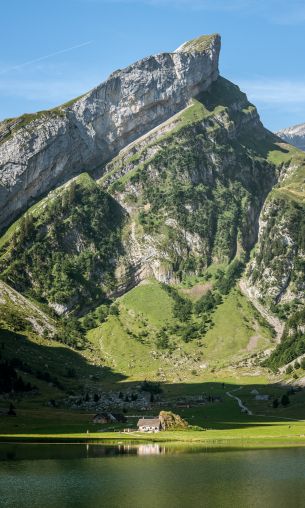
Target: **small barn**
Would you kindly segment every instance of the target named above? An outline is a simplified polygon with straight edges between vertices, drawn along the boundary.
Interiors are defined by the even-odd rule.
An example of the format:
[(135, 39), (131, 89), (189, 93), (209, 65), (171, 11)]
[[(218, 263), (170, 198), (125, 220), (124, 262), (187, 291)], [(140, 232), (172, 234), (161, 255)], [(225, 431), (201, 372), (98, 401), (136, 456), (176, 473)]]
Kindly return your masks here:
[(115, 422), (115, 420), (111, 414), (109, 413), (98, 413), (100, 414), (96, 414), (93, 418), (93, 423), (106, 424)]
[(143, 418), (139, 420), (137, 424), (138, 430), (141, 432), (158, 432), (162, 429), (161, 424), (161, 422), (159, 418)]

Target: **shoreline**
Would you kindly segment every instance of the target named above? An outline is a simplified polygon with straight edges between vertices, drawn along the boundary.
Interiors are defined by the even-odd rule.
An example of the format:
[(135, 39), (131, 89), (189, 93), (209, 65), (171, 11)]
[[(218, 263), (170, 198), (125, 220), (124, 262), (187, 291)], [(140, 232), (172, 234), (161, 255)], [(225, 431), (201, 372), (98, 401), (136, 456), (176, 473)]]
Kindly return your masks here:
[(94, 436), (90, 437), (86, 434), (82, 435), (67, 435), (63, 436), (48, 434), (43, 435), (27, 434), (20, 434), (0, 435), (0, 445), (13, 444), (53, 444), (68, 445), (75, 444), (113, 446), (128, 445), (137, 446), (143, 444), (156, 444), (170, 448), (179, 448), (186, 447), (205, 448), (246, 450), (247, 449), (265, 449), (298, 447), (300, 448), (305, 447), (305, 437), (301, 436), (287, 436), (282, 437), (278, 436), (259, 438), (249, 438), (245, 439), (241, 438), (210, 438), (205, 439), (195, 438), (182, 438), (179, 436), (165, 436), (163, 439), (159, 437), (137, 436), (132, 437), (127, 435), (115, 433), (108, 433), (108, 436)]

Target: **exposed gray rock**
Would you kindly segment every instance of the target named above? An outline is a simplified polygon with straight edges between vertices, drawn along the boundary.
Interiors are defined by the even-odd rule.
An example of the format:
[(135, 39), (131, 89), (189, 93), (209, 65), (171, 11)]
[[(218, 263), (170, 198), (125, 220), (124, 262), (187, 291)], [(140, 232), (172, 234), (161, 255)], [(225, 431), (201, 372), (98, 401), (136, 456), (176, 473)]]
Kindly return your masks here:
[(284, 129), (277, 132), (277, 135), (285, 141), (291, 144), (304, 151), (305, 151), (305, 123), (301, 124)]
[(220, 47), (220, 36), (214, 35), (207, 38), (203, 38), (187, 43), (172, 53), (164, 53), (145, 58), (126, 68), (115, 72), (103, 83), (69, 105), (64, 106), (29, 117), (3, 122), (0, 126), (0, 228), (4, 227), (39, 197), (54, 187), (83, 171), (91, 171), (101, 167), (124, 147), (186, 107), (192, 97), (207, 89), (218, 76), (218, 62)]

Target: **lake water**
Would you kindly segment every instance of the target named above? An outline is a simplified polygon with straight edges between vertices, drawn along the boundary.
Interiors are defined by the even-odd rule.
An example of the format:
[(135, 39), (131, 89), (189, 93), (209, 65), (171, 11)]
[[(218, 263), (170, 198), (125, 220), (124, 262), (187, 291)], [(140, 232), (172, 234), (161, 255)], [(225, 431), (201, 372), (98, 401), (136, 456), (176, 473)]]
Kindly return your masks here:
[(0, 445), (0, 504), (1, 508), (143, 508), (177, 508), (182, 507), (227, 508), (294, 508), (305, 507), (305, 449), (292, 449), (236, 451), (216, 451), (185, 448), (174, 449), (155, 445), (108, 447), (97, 445), (11, 445)]

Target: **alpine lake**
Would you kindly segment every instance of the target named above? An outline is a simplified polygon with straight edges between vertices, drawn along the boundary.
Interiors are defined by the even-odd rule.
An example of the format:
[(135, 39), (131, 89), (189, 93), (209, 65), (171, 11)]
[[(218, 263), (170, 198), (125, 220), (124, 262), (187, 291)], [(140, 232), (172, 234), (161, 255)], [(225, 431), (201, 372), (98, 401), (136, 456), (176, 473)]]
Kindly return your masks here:
[(179, 507), (234, 508), (268, 508), (305, 507), (305, 447), (253, 450), (231, 450), (184, 446), (170, 446), (154, 443), (136, 445), (128, 444), (115, 445), (57, 444), (21, 444), (7, 443), (0, 445), (0, 507), (5, 508), (118, 508), (174, 508)]

